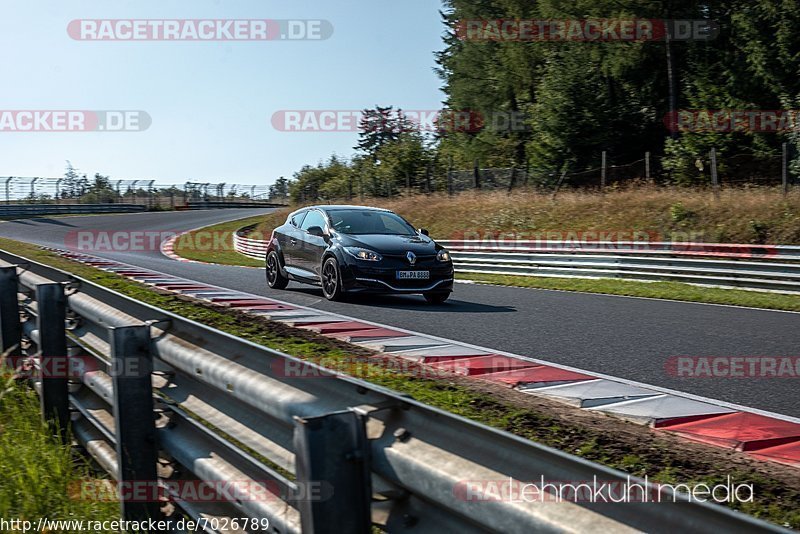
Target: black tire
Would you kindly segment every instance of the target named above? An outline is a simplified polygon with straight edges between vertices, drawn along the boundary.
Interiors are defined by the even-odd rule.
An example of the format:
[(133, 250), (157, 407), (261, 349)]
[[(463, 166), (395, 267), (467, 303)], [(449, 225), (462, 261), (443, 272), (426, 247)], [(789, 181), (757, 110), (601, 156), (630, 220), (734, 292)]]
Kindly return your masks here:
[(332, 256), (325, 259), (322, 266), (320, 279), (323, 293), (326, 298), (331, 301), (338, 301), (343, 299), (344, 293), (342, 289), (341, 276), (338, 261)]
[(441, 304), (445, 302), (449, 298), (450, 294), (449, 292), (437, 292), (439, 293), (432, 292), (424, 293), (423, 295), (426, 301), (430, 304)]
[(266, 274), (267, 282), (270, 288), (280, 290), (285, 289), (289, 282), (289, 279), (282, 274), (280, 266), (280, 260), (277, 252), (273, 250), (268, 255), (266, 261)]

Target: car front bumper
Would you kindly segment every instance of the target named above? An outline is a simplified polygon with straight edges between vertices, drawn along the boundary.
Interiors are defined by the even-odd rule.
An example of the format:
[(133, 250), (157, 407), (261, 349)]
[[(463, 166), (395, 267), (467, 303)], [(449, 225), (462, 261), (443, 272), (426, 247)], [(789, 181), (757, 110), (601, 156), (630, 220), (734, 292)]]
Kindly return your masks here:
[[(372, 264), (354, 259), (341, 266), (341, 273), (344, 290), (348, 292), (403, 293), (452, 292), (453, 286), (454, 272), (452, 263), (439, 262), (435, 260), (410, 267), (408, 263), (404, 264), (390, 260), (386, 260)], [(430, 271), (430, 279), (397, 279), (397, 271)]]

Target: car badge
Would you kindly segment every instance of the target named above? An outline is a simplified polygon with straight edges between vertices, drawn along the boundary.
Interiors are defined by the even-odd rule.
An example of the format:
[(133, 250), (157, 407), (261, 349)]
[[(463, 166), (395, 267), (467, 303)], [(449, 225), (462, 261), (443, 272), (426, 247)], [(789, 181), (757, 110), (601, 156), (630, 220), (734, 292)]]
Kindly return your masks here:
[(413, 252), (409, 251), (408, 251), (406, 256), (411, 266), (413, 266), (416, 262), (417, 257), (416, 256)]

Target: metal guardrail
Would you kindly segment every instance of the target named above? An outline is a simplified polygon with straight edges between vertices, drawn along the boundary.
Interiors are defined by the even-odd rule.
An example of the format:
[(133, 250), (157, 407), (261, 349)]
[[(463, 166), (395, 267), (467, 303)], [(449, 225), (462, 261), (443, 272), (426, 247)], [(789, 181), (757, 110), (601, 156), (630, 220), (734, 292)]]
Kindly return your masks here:
[(39, 215), (70, 214), (118, 213), (146, 211), (147, 207), (143, 205), (127, 204), (7, 204), (5, 205), (0, 205), (0, 217), (34, 216)]
[(560, 241), (530, 242), (514, 242), (504, 245), (489, 244), (479, 241), (440, 241), (450, 250), (457, 271), (466, 273), (556, 277), (611, 278), (652, 281), (668, 280), (723, 287), (794, 292), (800, 291), (800, 247), (785, 246), (701, 243), (629, 242), (577, 244)]
[(264, 240), (255, 239), (247, 237), (257, 225), (250, 225), (236, 231), (233, 236), (233, 242), (234, 250), (249, 257), (266, 260), (266, 251), (268, 242)]
[[(485, 241), (437, 241), (450, 250), (456, 271), (464, 273), (551, 277), (610, 278), (650, 281), (671, 280), (703, 285), (788, 292), (800, 292), (800, 246), (753, 245), (698, 243), (595, 242), (590, 244), (579, 244), (561, 241), (520, 241), (492, 244)], [(235, 250), (250, 257), (265, 259), (267, 241), (247, 238), (251, 226), (236, 231), (233, 241)]]
[(187, 204), (187, 209), (220, 209), (237, 208), (286, 207), (286, 205), (282, 204), (267, 202), (228, 201), (189, 201)]
[[(651, 532), (740, 532), (781, 531), (777, 527), (720, 506), (688, 501), (684, 496), (605, 467), (439, 410), (375, 385), (319, 367), (140, 302), (60, 270), (0, 250), (0, 348), (12, 351), (13, 361), (29, 357), (40, 371), (37, 385), (47, 417), (63, 422), (70, 420), (75, 438), (123, 487), (140, 481), (168, 483), (178, 481), (204, 483), (214, 488), (215, 481), (239, 482), (249, 491), (237, 498), (175, 502), (190, 517), (270, 519), (270, 533), (368, 533), (374, 524), (390, 532), (569, 532), (645, 530)], [(492, 490), (474, 495), (460, 490), (466, 481), (518, 486), (541, 481), (639, 483), (652, 495), (662, 495), (663, 502), (608, 503), (542, 502), (499, 495)], [(136, 493), (122, 492), (122, 514), (129, 521), (160, 516), (155, 503), (136, 501)], [(65, 367), (74, 371), (70, 376), (50, 372)], [(299, 366), (311, 373), (285, 373)]]

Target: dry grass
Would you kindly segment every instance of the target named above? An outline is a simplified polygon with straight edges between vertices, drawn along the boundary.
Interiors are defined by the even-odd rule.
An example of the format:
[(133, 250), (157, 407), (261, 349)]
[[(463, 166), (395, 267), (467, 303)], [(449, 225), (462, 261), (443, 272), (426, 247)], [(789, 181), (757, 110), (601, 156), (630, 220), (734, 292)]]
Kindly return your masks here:
[[(596, 192), (564, 191), (552, 202), (550, 194), (516, 191), (512, 194), (501, 192), (469, 192), (450, 197), (446, 195), (412, 196), (395, 199), (367, 199), (362, 203), (393, 209), (417, 226), (427, 228), (435, 238), (446, 239), (488, 234), (513, 233), (519, 238), (539, 239), (546, 238), (546, 232), (611, 232), (610, 240), (618, 239), (613, 233), (647, 232), (653, 238), (667, 240), (767, 244), (800, 244), (800, 192), (795, 191), (784, 197), (778, 188), (725, 188), (717, 201), (708, 189), (671, 188), (639, 186), (608, 191), (604, 196)], [(285, 220), (286, 210), (267, 217), (259, 229), (267, 234)]]

